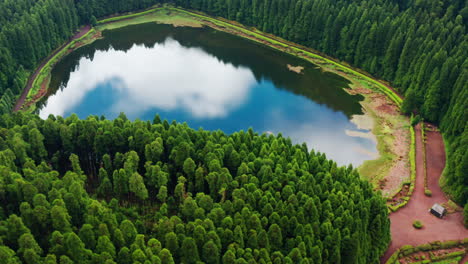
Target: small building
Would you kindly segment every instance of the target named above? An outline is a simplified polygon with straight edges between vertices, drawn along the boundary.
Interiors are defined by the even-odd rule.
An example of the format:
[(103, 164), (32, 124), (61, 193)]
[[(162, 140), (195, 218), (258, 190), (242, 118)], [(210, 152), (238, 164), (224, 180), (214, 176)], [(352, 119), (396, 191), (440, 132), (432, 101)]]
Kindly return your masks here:
[(439, 218), (441, 218), (445, 215), (446, 211), (446, 209), (444, 207), (437, 203), (435, 203), (430, 210), (430, 214), (431, 213)]

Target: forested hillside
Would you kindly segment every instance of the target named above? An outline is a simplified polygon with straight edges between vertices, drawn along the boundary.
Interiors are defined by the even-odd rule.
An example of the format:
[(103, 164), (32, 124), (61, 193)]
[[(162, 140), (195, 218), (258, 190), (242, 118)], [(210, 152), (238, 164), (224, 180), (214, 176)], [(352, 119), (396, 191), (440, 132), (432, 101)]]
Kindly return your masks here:
[[(465, 204), (468, 199), (468, 111), (468, 55), (468, 35), (466, 31), (468, 20), (467, 0), (411, 0), (407, 1), (393, 0), (354, 1), (344, 0), (257, 0), (253, 1), (239, 0), (175, 0), (175, 4), (187, 8), (204, 11), (212, 15), (220, 16), (246, 24), (313, 48), (363, 69), (378, 77), (390, 81), (406, 98), (402, 107), (405, 114), (415, 111), (428, 121), (438, 123), (448, 140), (447, 183), (456, 200)], [(73, 34), (79, 25), (86, 24), (98, 17), (145, 8), (155, 4), (169, 1), (151, 0), (48, 0), (41, 1), (19, 0), (0, 0), (0, 112), (9, 112), (25, 84), (28, 76), (41, 60)]]
[(73, 116), (66, 119), (51, 116), (45, 121), (34, 115), (15, 114), (0, 116), (0, 263), (7, 263), (108, 263), (194, 263), (199, 260), (209, 263), (378, 263), (390, 240), (387, 208), (381, 196), (373, 192), (369, 183), (361, 180), (356, 170), (351, 167), (339, 167), (320, 153), (308, 152), (306, 145), (292, 145), (291, 141), (280, 136), (262, 135), (240, 131), (229, 136), (220, 131), (212, 132), (191, 129), (185, 124), (167, 123), (156, 116), (153, 122), (129, 121), (123, 114), (112, 121), (92, 116), (83, 121)]

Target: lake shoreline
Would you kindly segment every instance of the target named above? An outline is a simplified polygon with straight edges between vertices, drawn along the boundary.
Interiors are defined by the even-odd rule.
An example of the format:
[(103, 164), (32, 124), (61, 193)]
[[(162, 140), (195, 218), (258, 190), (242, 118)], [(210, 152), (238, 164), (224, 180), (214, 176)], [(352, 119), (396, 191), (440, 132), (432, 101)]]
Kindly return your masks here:
[[(67, 45), (60, 50), (58, 56), (53, 56), (53, 64), (71, 52), (100, 38), (102, 31), (123, 27), (130, 25), (154, 22), (176, 26), (187, 26), (194, 27), (207, 26), (219, 31), (225, 32), (251, 40), (311, 62), (321, 68), (322, 71), (332, 72), (345, 78), (351, 82), (349, 89), (343, 88), (351, 94), (362, 94), (365, 99), (361, 103), (364, 114), (371, 117), (374, 121), (372, 132), (376, 139), (379, 155), (376, 159), (367, 161), (358, 168), (363, 177), (372, 182), (376, 188), (383, 189), (383, 194), (388, 197), (398, 190), (406, 179), (399, 174), (397, 179), (392, 178), (389, 185), (382, 185), (381, 181), (393, 170), (400, 172), (405, 169), (404, 163), (399, 161), (409, 161), (407, 150), (405, 155), (399, 155), (397, 148), (409, 149), (410, 143), (400, 138), (409, 138), (409, 128), (404, 131), (398, 131), (394, 127), (396, 123), (401, 121), (402, 115), (394, 111), (390, 114), (383, 110), (389, 107), (399, 109), (401, 102), (401, 96), (397, 94), (389, 86), (370, 77), (365, 73), (333, 60), (318, 52), (259, 31), (255, 29), (246, 28), (236, 22), (211, 17), (200, 13), (172, 7), (158, 7), (142, 12), (109, 18), (99, 21), (93, 29), (97, 33), (79, 40), (73, 46)], [(45, 89), (48, 85), (52, 66), (40, 70), (43, 78), (36, 89), (32, 88), (24, 105), (26, 111), (34, 111), (35, 104), (48, 93)], [(383, 104), (377, 105), (371, 100), (377, 97), (384, 100)], [(394, 140), (395, 131), (403, 135)], [(406, 116), (404, 122), (409, 125), (409, 120)], [(409, 168), (407, 168), (407, 174), (409, 179)], [(392, 124), (391, 128), (387, 124)], [(37, 82), (38, 77), (33, 83)]]

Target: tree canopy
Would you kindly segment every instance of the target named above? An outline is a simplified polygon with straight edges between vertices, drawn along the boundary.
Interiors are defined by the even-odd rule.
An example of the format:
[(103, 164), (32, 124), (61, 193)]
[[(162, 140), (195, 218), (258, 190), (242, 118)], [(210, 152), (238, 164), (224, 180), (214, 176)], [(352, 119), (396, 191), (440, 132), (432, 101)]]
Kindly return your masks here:
[[(74, 115), (68, 118), (50, 116), (45, 121), (34, 115), (18, 114), (0, 116), (0, 251), (6, 263), (198, 263), (302, 263), (378, 263), (390, 240), (389, 222), (385, 202), (381, 196), (373, 191), (370, 183), (361, 180), (356, 170), (351, 167), (339, 167), (320, 153), (310, 151), (303, 145), (293, 145), (290, 139), (277, 136), (240, 131), (228, 136), (220, 131), (211, 132), (191, 129), (185, 124), (161, 122), (130, 121), (123, 115), (111, 121), (93, 116), (81, 121)], [(131, 143), (140, 136), (148, 138), (148, 143), (142, 148)], [(148, 155), (148, 149), (153, 148), (154, 142), (158, 142), (158, 155)], [(119, 138), (127, 139), (117, 146), (111, 142)], [(45, 151), (38, 157), (37, 145)], [(108, 149), (104, 154), (97, 152), (98, 148)], [(103, 135), (109, 136), (111, 140), (100, 140)], [(234, 152), (239, 153), (233, 162)]]

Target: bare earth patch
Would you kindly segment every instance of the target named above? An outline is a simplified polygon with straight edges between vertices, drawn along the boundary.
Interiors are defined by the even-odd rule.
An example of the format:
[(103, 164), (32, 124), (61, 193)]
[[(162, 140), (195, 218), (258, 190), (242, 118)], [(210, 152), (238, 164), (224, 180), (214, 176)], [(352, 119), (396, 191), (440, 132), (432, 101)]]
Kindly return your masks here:
[(404, 181), (410, 179), (410, 170), (408, 154), (409, 154), (410, 141), (408, 137), (408, 127), (398, 122), (392, 122), (396, 117), (400, 116), (400, 114), (397, 106), (389, 102), (389, 100), (384, 94), (372, 94), (368, 103), (372, 109), (375, 109), (375, 113), (381, 120), (385, 120), (383, 133), (392, 133), (389, 136), (393, 137), (392, 142), (389, 142), (389, 150), (394, 156), (393, 163), (385, 177), (386, 181), (385, 186), (381, 189), (384, 196), (390, 196), (401, 187)]
[[(384, 160), (386, 165), (380, 166), (372, 173), (375, 175), (366, 175), (382, 192), (385, 197), (389, 197), (395, 194), (395, 192), (401, 188), (402, 184), (410, 178), (409, 153), (410, 142), (408, 124), (410, 123), (402, 117), (397, 106), (388, 98), (385, 95), (362, 86), (356, 81), (352, 81), (351, 89), (345, 89), (351, 94), (359, 94), (364, 95), (366, 99), (361, 103), (366, 112), (368, 112), (367, 116), (372, 118), (374, 122), (380, 122), (373, 128), (373, 133), (376, 138), (380, 138), (379, 144), (384, 144), (379, 147), (380, 152), (386, 152), (389, 160)], [(369, 125), (365, 118), (359, 117), (356, 119), (353, 117), (352, 121), (359, 126), (364, 126), (366, 129)], [(340, 71), (333, 71), (342, 76), (347, 77), (347, 74)]]
[(305, 68), (301, 66), (293, 66), (289, 64), (287, 64), (287, 66), (289, 70), (299, 74), (302, 74), (302, 70)]
[[(384, 95), (363, 87), (358, 86), (358, 87), (346, 90), (351, 94), (361, 94), (369, 98), (363, 102), (365, 104), (365, 108), (370, 110), (375, 116), (377, 121), (384, 123), (379, 125), (383, 128), (378, 132), (374, 130), (376, 138), (385, 135), (388, 137), (392, 137), (393, 140), (389, 140), (384, 144), (388, 144), (386, 151), (390, 153), (394, 156), (392, 163), (387, 172), (383, 172), (384, 176), (382, 179), (378, 179), (378, 187), (384, 196), (388, 197), (394, 194), (402, 185), (404, 181), (408, 180), (410, 176), (409, 161), (408, 157), (410, 144), (409, 146), (408, 128), (403, 124), (394, 119), (401, 115), (399, 112), (398, 107)], [(364, 120), (358, 120), (355, 124), (363, 124)]]

